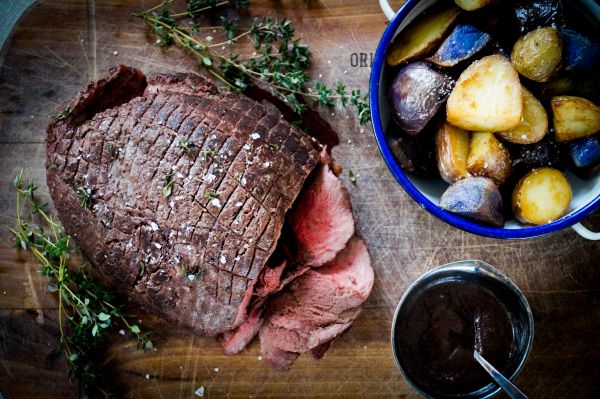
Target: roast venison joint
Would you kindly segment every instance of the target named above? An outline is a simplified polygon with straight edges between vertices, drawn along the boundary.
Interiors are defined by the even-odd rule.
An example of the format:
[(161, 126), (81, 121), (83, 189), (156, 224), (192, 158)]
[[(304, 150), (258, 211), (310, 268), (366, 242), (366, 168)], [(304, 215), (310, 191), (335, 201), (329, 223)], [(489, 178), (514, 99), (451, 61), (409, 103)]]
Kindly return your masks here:
[(227, 354), (239, 353), (258, 334), (264, 359), (277, 368), (288, 369), (300, 353), (308, 352), (320, 359), (334, 339), (344, 332), (358, 316), (371, 290), (374, 277), (366, 244), (356, 235), (349, 193), (335, 174), (339, 168), (319, 143), (283, 119), (277, 110), (241, 95), (221, 92), (205, 78), (191, 74), (158, 74), (147, 78), (140, 70), (118, 65), (104, 78), (91, 83), (72, 101), (63, 117), (52, 122), (47, 129), (47, 181), (54, 204), (67, 233), (74, 239), (94, 268), (132, 302), (172, 323), (188, 328), (200, 335), (218, 336)]

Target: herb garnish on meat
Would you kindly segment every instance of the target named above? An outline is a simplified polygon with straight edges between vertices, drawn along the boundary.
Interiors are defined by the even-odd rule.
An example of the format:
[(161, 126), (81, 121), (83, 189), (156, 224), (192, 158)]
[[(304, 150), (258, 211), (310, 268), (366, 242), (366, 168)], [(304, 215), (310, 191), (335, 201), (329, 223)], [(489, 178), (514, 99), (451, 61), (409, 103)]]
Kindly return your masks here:
[(189, 143), (189, 141), (185, 139), (180, 139), (179, 142), (179, 146), (182, 150), (185, 153), (190, 153), (195, 144)]
[(164, 178), (164, 184), (162, 189), (162, 193), (164, 198), (168, 198), (171, 195), (173, 186), (174, 185), (173, 176), (174, 173), (172, 171), (168, 173), (167, 173)]
[(64, 111), (52, 117), (53, 120), (63, 120), (70, 116), (72, 112), (71, 106), (68, 106)]
[(81, 204), (83, 208), (87, 209), (91, 209), (93, 204), (92, 195), (91, 196), (92, 193), (90, 188), (82, 187), (78, 187), (76, 191), (76, 195)]

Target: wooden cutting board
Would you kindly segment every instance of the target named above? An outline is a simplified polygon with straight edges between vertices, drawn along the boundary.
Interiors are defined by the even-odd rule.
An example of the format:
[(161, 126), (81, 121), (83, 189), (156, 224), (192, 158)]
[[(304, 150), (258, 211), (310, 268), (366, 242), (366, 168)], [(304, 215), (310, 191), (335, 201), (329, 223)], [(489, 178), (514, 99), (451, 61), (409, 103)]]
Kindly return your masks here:
[[(342, 110), (324, 110), (322, 114), (340, 132), (341, 144), (333, 152), (338, 161), (358, 175), (357, 186), (351, 185), (345, 172), (342, 178), (350, 191), (361, 235), (368, 241), (376, 276), (375, 287), (360, 318), (319, 363), (303, 355), (289, 372), (278, 372), (260, 361), (257, 341), (239, 356), (226, 357), (214, 339), (198, 337), (186, 331), (168, 326), (146, 315), (140, 315), (143, 325), (155, 331), (156, 351), (138, 351), (134, 342), (117, 335), (109, 344), (100, 360), (111, 383), (120, 387), (126, 398), (190, 398), (198, 387), (205, 386), (205, 397), (412, 397), (418, 397), (397, 371), (390, 349), (389, 332), (394, 308), (408, 285), (422, 273), (446, 262), (475, 258), (485, 260), (505, 272), (525, 293), (535, 314), (535, 338), (532, 353), (517, 383), (533, 398), (600, 397), (600, 243), (587, 242), (569, 230), (538, 239), (508, 242), (478, 237), (447, 226), (418, 207), (397, 184), (381, 158), (370, 127), (358, 127), (352, 115)], [(63, 109), (67, 100), (87, 82), (106, 72), (110, 66), (121, 63), (141, 68), (144, 72), (195, 71), (194, 60), (176, 49), (164, 51), (153, 45), (142, 22), (131, 15), (154, 4), (150, 1), (65, 1), (45, 0), (33, 5), (17, 24), (0, 57), (0, 331), (0, 391), (5, 398), (63, 398), (76, 396), (76, 387), (67, 381), (65, 360), (49, 362), (47, 356), (57, 343), (56, 296), (48, 292), (34, 260), (15, 250), (7, 226), (14, 224), (15, 194), (9, 183), (22, 167), (39, 186), (39, 195), (49, 201), (45, 178), (45, 129), (50, 117)], [(240, 25), (248, 24), (253, 17), (272, 13), (290, 18), (314, 54), (314, 73), (330, 84), (338, 80), (366, 91), (370, 72), (368, 62), (387, 23), (375, 1), (354, 0), (290, 1), (251, 0), (250, 12), (239, 14)], [(600, 215), (596, 214), (587, 223), (600, 230)]]

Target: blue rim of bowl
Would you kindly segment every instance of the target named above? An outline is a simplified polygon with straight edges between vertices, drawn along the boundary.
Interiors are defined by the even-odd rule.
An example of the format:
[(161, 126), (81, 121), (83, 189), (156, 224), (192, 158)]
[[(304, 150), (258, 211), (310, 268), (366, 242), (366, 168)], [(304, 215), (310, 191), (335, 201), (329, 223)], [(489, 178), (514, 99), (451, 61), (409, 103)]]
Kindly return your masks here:
[(396, 179), (407, 193), (419, 204), (432, 214), (441, 220), (455, 227), (471, 233), (492, 238), (503, 239), (527, 239), (547, 235), (572, 226), (581, 221), (600, 206), (600, 195), (580, 208), (553, 222), (544, 225), (517, 229), (510, 229), (490, 227), (473, 222), (444, 210), (424, 196), (420, 191), (409, 179), (397, 162), (388, 144), (380, 116), (379, 101), (379, 90), (381, 74), (385, 63), (385, 55), (400, 24), (421, 0), (407, 0), (387, 26), (380, 40), (375, 54), (371, 72), (369, 85), (370, 95), (370, 102), (372, 125), (379, 149), (388, 167)]
[[(397, 366), (401, 373), (409, 384), (418, 392), (426, 398), (434, 398), (427, 393), (417, 384), (411, 380), (402, 366), (397, 354), (396, 346), (395, 335), (399, 314), (402, 307), (415, 288), (424, 280), (434, 275), (449, 269), (463, 269), (463, 272), (468, 273), (476, 272), (480, 274), (482, 270), (498, 279), (516, 296), (525, 310), (530, 328), (530, 333), (526, 345), (525, 351), (515, 371), (508, 377), (509, 381), (514, 381), (521, 373), (528, 359), (532, 349), (535, 330), (535, 323), (530, 306), (525, 296), (518, 286), (498, 269), (484, 261), (472, 259), (468, 260), (458, 261), (438, 266), (418, 277), (407, 289), (397, 305), (393, 318), (391, 333), (391, 344), (394, 358)], [(489, 399), (501, 392), (501, 387), (494, 383), (490, 383), (479, 390), (462, 397), (471, 397), (474, 395), (481, 395), (475, 399)], [(459, 399), (461, 396), (455, 396)]]

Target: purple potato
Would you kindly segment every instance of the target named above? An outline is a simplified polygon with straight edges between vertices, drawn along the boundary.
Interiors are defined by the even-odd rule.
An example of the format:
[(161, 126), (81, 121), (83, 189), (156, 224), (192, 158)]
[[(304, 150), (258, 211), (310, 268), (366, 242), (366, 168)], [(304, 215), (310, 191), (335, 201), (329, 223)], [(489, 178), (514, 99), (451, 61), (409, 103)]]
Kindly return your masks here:
[(570, 153), (574, 163), (577, 168), (585, 168), (593, 165), (600, 164), (600, 140), (598, 136), (591, 137), (587, 137), (573, 142), (570, 146)]
[(574, 96), (579, 96), (587, 99), (595, 103), (600, 102), (600, 91), (598, 86), (594, 79), (598, 79), (593, 74), (585, 73), (582, 71), (571, 71), (571, 72), (559, 74), (558, 76), (547, 82), (539, 83), (532, 83), (531, 89), (539, 100), (545, 103), (549, 103), (552, 97), (565, 95)]
[(438, 71), (425, 62), (414, 62), (401, 69), (393, 83), (390, 94), (392, 108), (395, 119), (402, 130), (408, 135), (415, 136), (421, 132), (435, 115), (447, 99), (454, 86), (455, 82), (449, 75)]
[(568, 29), (564, 29), (560, 31), (562, 37), (565, 56), (565, 69), (568, 70), (594, 71), (600, 64), (600, 42), (591, 40), (583, 35), (573, 30)]
[(523, 34), (538, 28), (547, 26), (560, 27), (564, 25), (563, 8), (562, 0), (520, 0), (515, 3), (514, 10), (517, 19), (521, 34)]
[(526, 145), (519, 145), (511, 146), (511, 150), (513, 173), (520, 178), (520, 177), (534, 169), (544, 167), (548, 167), (563, 170), (566, 166), (564, 160), (564, 145), (559, 144), (552, 138), (553, 134), (548, 134), (546, 138), (542, 141), (534, 144)]
[(439, 206), (443, 209), (466, 218), (496, 227), (504, 227), (503, 203), (502, 197), (498, 188), (490, 179), (479, 177), (469, 177), (455, 183), (446, 190), (441, 198)]
[(386, 131), (388, 139), (388, 143), (397, 161), (404, 171), (415, 176), (425, 178), (432, 178), (439, 175), (436, 163), (433, 129), (429, 126), (417, 137), (409, 136), (398, 130), (400, 129), (392, 122)]
[(443, 43), (434, 55), (429, 60), (440, 67), (451, 67), (456, 65), (460, 62), (468, 59), (483, 49), (489, 42), (491, 37), (488, 33), (483, 32), (471, 25), (458, 25)]

